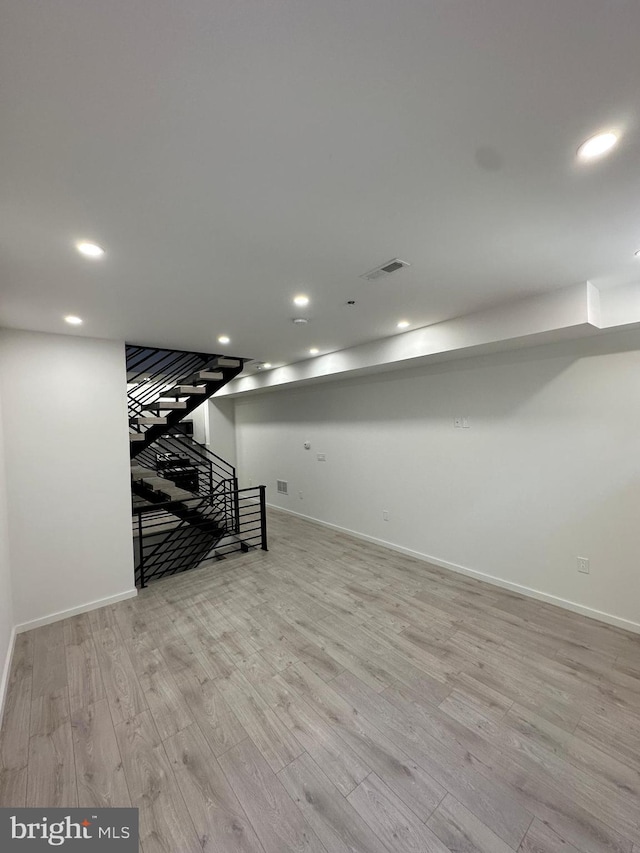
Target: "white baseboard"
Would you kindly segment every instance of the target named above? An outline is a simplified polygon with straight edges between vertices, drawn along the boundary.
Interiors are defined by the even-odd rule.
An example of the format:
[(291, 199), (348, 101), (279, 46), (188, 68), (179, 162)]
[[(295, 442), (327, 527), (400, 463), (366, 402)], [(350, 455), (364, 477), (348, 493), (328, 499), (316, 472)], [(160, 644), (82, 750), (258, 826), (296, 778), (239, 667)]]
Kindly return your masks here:
[(89, 602), (79, 606), (62, 611), (56, 612), (40, 618), (19, 624), (15, 628), (15, 633), (20, 633), (52, 623), (82, 613), (87, 612), (137, 596), (138, 590), (134, 588), (112, 596)]
[(296, 516), (303, 519), (354, 537), (432, 564), (479, 580), (565, 609), (621, 629), (640, 634), (640, 624), (548, 593), (528, 587), (432, 556), (371, 536), (272, 504), (266, 504), (269, 508)]
[(9, 678), (15, 645), (16, 636), (17, 632), (14, 626), (11, 632), (9, 643), (0, 681), (0, 726), (1, 728), (3, 718), (6, 696), (8, 688)]

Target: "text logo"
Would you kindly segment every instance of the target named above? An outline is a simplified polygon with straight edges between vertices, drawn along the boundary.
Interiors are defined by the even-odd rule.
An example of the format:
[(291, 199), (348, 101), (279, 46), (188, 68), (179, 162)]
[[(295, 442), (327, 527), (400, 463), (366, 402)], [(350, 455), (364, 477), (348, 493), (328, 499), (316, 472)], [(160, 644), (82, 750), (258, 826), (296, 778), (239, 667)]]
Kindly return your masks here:
[(56, 849), (67, 851), (100, 851), (104, 853), (138, 853), (138, 810), (133, 808), (91, 809), (32, 808), (22, 809), (0, 808), (0, 851), (28, 853)]

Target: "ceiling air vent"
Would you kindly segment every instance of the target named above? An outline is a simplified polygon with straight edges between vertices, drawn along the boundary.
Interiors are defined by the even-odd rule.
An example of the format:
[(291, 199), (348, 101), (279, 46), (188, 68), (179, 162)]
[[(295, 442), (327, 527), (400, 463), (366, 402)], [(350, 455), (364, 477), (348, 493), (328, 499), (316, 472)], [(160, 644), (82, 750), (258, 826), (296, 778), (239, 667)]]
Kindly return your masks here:
[(389, 275), (410, 265), (408, 262), (395, 258), (372, 270), (359, 277), (368, 280), (375, 280)]
[(279, 494), (288, 495), (288, 482), (283, 480), (277, 480), (277, 491)]

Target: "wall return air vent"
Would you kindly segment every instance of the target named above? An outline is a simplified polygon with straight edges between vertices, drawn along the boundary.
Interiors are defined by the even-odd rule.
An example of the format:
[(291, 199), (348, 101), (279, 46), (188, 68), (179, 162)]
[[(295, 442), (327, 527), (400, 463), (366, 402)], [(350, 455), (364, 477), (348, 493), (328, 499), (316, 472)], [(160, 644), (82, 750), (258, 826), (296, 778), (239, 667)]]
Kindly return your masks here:
[(288, 482), (283, 480), (277, 480), (277, 493), (279, 494), (288, 495)]
[(395, 258), (360, 276), (362, 278), (370, 281), (385, 277), (406, 267), (411, 266), (408, 262)]

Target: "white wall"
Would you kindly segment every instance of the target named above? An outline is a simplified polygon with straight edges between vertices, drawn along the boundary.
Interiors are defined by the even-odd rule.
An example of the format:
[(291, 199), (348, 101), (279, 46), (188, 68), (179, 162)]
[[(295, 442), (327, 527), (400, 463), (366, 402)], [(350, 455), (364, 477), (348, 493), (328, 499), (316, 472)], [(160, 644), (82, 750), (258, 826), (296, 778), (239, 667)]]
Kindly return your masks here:
[(188, 417), (183, 420), (189, 420), (193, 422), (193, 436), (196, 441), (202, 444), (207, 444), (208, 438), (208, 404), (206, 400), (202, 405), (198, 406)]
[[(235, 399), (239, 466), (243, 481), (266, 482), (270, 503), (449, 564), (575, 604), (582, 611), (609, 615), (617, 624), (640, 625), (640, 332), (628, 332), (375, 376)], [(590, 558), (591, 574), (577, 573), (576, 556)], [(289, 497), (277, 496), (275, 479), (289, 482)], [(468, 416), (471, 429), (454, 429), (454, 416)], [(327, 462), (317, 462), (317, 452), (325, 453)], [(383, 509), (391, 514), (388, 523), (382, 520)], [(304, 440), (312, 441), (311, 451), (303, 449)]]
[(6, 495), (6, 481), (4, 461), (4, 445), (2, 423), (2, 411), (0, 398), (0, 724), (2, 717), (2, 712), (10, 662), (14, 626), (10, 569), (9, 534), (8, 529)]
[(6, 476), (15, 623), (21, 625), (47, 619), (53, 615), (85, 608), (96, 602), (134, 594), (124, 343), (77, 337), (5, 330), (0, 333), (0, 393), (3, 403)]
[(215, 397), (210, 399), (207, 404), (208, 408), (208, 443), (211, 450), (233, 466), (237, 464), (235, 417), (235, 406), (233, 400)]

